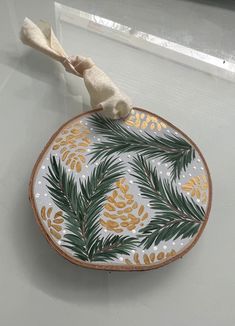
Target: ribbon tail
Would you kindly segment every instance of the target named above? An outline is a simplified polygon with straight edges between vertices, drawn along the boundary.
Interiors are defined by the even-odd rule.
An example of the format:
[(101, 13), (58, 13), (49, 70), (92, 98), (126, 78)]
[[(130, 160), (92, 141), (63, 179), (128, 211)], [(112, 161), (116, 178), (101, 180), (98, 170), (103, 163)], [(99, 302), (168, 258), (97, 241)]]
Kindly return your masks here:
[(33, 23), (27, 16), (24, 20), (23, 25), (21, 29), (20, 36), (21, 41), (25, 44), (45, 54), (53, 59), (60, 62), (65, 67), (66, 71), (81, 77), (81, 73), (77, 72), (70, 60), (65, 51), (55, 36), (53, 31), (50, 25), (46, 22), (42, 21), (37, 25)]
[(25, 44), (45, 54), (59, 62), (64, 66), (65, 70), (75, 75), (83, 78), (86, 87), (90, 95), (92, 105), (102, 108), (106, 116), (115, 119), (124, 118), (130, 113), (132, 106), (128, 97), (124, 94), (120, 92), (118, 88), (102, 70), (98, 68), (90, 58), (86, 58), (79, 56), (69, 57), (56, 37), (50, 25), (46, 22), (42, 21), (37, 25), (32, 22), (29, 18), (25, 18), (20, 34), (21, 41)]

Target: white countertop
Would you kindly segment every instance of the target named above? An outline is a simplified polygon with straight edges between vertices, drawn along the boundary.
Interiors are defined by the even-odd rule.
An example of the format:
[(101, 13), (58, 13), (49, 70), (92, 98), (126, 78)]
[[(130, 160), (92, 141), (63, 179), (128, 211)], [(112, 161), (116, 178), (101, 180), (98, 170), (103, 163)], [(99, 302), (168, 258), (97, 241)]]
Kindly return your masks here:
[[(234, 190), (235, 174), (234, 170), (235, 74), (234, 70), (235, 46), (235, 5), (228, 1), (188, 1), (184, 0), (166, 1), (118, 1), (92, 0), (60, 1), (65, 7), (48, 0), (0, 0), (0, 146), (1, 152), (0, 185), (0, 207), (1, 217), (0, 240), (2, 262), (0, 270), (0, 324), (4, 326), (23, 325), (105, 325), (150, 324), (184, 326), (213, 325), (233, 326), (235, 322), (234, 239), (235, 222), (234, 211)], [(25, 15), (36, 21), (41, 18), (52, 23), (56, 33), (69, 54), (83, 54), (92, 57), (133, 100), (135, 105), (148, 109), (164, 117), (188, 134), (203, 152), (210, 169), (213, 183), (213, 202), (209, 221), (199, 242), (183, 259), (158, 270), (149, 272), (113, 273), (83, 269), (66, 261), (50, 248), (36, 224), (28, 199), (27, 191), (30, 174), (38, 155), (52, 134), (65, 122), (74, 116), (89, 109), (89, 100), (81, 80), (65, 74), (59, 66), (48, 58), (22, 45), (18, 38), (19, 30)], [(206, 55), (204, 62), (163, 47), (145, 40), (138, 41), (136, 31), (178, 44), (182, 51), (189, 48)], [(85, 23), (83, 27), (77, 9), (106, 19), (120, 24), (109, 26), (102, 37), (103, 30)], [(118, 30), (124, 25), (131, 27), (132, 33), (125, 35)], [(220, 60), (225, 61), (225, 66), (220, 66)], [(122, 26), (114, 31), (112, 26)], [(165, 58), (169, 54), (171, 60)]]

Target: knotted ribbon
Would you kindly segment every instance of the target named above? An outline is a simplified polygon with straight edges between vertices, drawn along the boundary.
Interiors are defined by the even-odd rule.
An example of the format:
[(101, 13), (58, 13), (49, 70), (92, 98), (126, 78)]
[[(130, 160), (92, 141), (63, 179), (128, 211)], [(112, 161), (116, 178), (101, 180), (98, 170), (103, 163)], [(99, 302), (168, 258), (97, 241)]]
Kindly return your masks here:
[(132, 107), (130, 99), (124, 94), (120, 90), (104, 72), (99, 68), (95, 64), (90, 58), (85, 58), (81, 56), (68, 56), (56, 37), (50, 25), (46, 22), (41, 22), (37, 25), (32, 22), (29, 18), (25, 18), (21, 30), (20, 37), (22, 42), (27, 45), (49, 56), (62, 64), (67, 72), (71, 73), (83, 79), (90, 96), (91, 104), (92, 108), (102, 108), (106, 116), (113, 119), (118, 119), (128, 117)]

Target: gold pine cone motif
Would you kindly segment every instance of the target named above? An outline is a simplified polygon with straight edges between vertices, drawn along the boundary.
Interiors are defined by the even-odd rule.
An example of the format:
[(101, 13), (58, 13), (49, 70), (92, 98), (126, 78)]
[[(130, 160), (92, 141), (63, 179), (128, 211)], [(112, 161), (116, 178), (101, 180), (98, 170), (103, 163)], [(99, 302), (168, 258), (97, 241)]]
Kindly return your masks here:
[(112, 192), (110, 196), (107, 197), (107, 202), (104, 207), (104, 211), (103, 216), (100, 220), (101, 225), (107, 230), (117, 233), (121, 233), (125, 230), (131, 231), (133, 232), (139, 224), (142, 228), (149, 215), (145, 210), (143, 205), (139, 205), (134, 199), (134, 196), (128, 192), (129, 188), (125, 178), (123, 178), (116, 182), (117, 189)]
[(62, 238), (61, 234), (62, 228), (61, 224), (62, 224), (64, 220), (63, 217), (63, 213), (62, 211), (58, 211), (52, 216), (51, 216), (53, 208), (51, 207), (50, 206), (47, 210), (45, 206), (42, 206), (40, 214), (42, 219), (45, 221), (49, 229), (52, 236), (58, 240)]
[(182, 186), (182, 190), (188, 193), (193, 197), (195, 197), (199, 200), (204, 204), (208, 203), (207, 202), (207, 196), (208, 184), (207, 179), (205, 175), (202, 175), (191, 178), (189, 181), (183, 185)]
[(131, 257), (129, 259), (127, 258), (124, 260), (127, 265), (149, 265), (161, 260), (170, 258), (175, 256), (176, 255), (176, 251), (174, 249), (167, 253), (161, 252), (158, 253), (152, 252), (149, 254), (144, 254), (140, 256), (138, 253), (136, 253)]
[(160, 121), (157, 117), (149, 115), (150, 114), (144, 113), (136, 113), (133, 109), (132, 113), (127, 120), (125, 120), (126, 125), (131, 126), (135, 126), (135, 127), (143, 130), (147, 128), (148, 126), (151, 130), (155, 130), (159, 131), (163, 128), (166, 128), (167, 126), (164, 122)]
[(56, 150), (60, 149), (61, 158), (70, 169), (79, 172), (82, 170), (83, 165), (86, 161), (84, 153), (86, 152), (88, 147), (91, 142), (88, 136), (90, 132), (87, 128), (79, 123), (76, 123), (70, 128), (63, 130), (62, 135), (55, 139), (55, 143), (52, 150)]

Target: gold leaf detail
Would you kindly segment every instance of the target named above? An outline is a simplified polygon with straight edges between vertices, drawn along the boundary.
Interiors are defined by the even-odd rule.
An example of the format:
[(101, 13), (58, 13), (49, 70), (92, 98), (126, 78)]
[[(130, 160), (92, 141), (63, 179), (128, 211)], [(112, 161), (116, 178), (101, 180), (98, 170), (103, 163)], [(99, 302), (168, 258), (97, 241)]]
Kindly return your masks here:
[(47, 211), (47, 217), (50, 218), (51, 213), (53, 209), (52, 208), (51, 206)]
[(163, 127), (163, 129), (167, 128), (167, 125), (156, 117), (149, 114), (140, 113), (142, 114), (140, 114), (136, 112), (132, 112), (132, 115), (128, 117), (125, 121), (125, 124), (129, 126), (134, 126), (143, 130), (144, 130), (149, 127), (151, 130), (160, 131)]
[(41, 216), (43, 220), (46, 220), (46, 208), (44, 205), (41, 209)]
[(165, 253), (163, 252), (161, 252), (157, 255), (157, 259), (160, 260), (164, 259), (165, 255)]
[(172, 250), (166, 253), (166, 254), (163, 252), (161, 252), (157, 254), (154, 252), (149, 253), (151, 254), (144, 253), (144, 254), (140, 256), (139, 253), (135, 253), (134, 255), (130, 257), (125, 259), (124, 262), (128, 265), (150, 265), (155, 263), (164, 259), (169, 259), (175, 256), (176, 255), (176, 251), (172, 249)]
[(208, 203), (207, 202), (207, 196), (208, 184), (207, 179), (205, 175), (200, 175), (190, 179), (188, 182), (183, 185), (182, 186), (182, 190), (189, 193), (192, 197), (197, 197), (195, 198), (199, 200), (204, 204)]
[(143, 259), (145, 264), (149, 265), (151, 263), (149, 258), (147, 254), (144, 254)]
[(139, 260), (139, 255), (140, 254), (136, 253), (134, 255), (134, 262), (139, 265), (140, 264), (141, 264)]
[(51, 207), (50, 206), (47, 210), (45, 206), (42, 206), (41, 211), (41, 217), (46, 223), (48, 227), (51, 234), (57, 239), (61, 239), (62, 237), (60, 233), (62, 230), (62, 226), (59, 224), (62, 224), (64, 220), (63, 217), (63, 212), (61, 211), (57, 211), (51, 219), (51, 216), (53, 208)]
[(59, 233), (53, 229), (51, 227), (50, 229), (50, 233), (57, 239), (61, 239), (61, 237), (60, 233)]
[[(136, 229), (139, 224), (144, 221), (148, 218), (148, 214), (145, 210), (144, 205), (140, 205), (134, 200), (134, 196), (127, 191), (129, 191), (129, 187), (125, 178), (122, 178), (115, 183), (117, 189), (113, 190), (111, 194), (107, 197), (107, 201), (104, 207), (103, 218), (100, 219), (100, 224), (106, 229), (118, 233), (122, 232), (125, 230), (130, 232)], [(115, 223), (112, 221), (115, 220)]]
[(155, 253), (151, 252), (153, 253), (150, 253), (149, 257), (151, 262), (154, 262), (155, 258)]
[(86, 160), (85, 156), (81, 153), (85, 153), (91, 141), (88, 137), (90, 131), (84, 126), (79, 123), (76, 123), (69, 128), (62, 131), (60, 137), (56, 138), (55, 143), (53, 147), (52, 146), (53, 150), (60, 150), (61, 158), (64, 163), (72, 169), (70, 170), (74, 170), (79, 173), (82, 169), (84, 163), (85, 164)]

